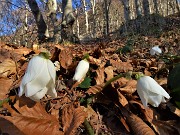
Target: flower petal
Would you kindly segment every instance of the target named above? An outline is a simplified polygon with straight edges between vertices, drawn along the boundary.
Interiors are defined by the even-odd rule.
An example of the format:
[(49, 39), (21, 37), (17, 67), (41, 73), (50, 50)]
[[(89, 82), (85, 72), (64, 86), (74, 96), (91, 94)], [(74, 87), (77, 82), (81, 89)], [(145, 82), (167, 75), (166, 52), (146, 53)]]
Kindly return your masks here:
[(148, 76), (144, 76), (139, 79), (145, 79), (143, 80), (147, 81), (149, 86), (148, 85), (148, 90), (152, 92), (163, 96), (167, 98), (168, 100), (170, 98), (169, 94), (157, 83), (154, 79)]
[(88, 62), (85, 60), (81, 60), (78, 64), (77, 68), (76, 66), (75, 74), (73, 78), (73, 80), (75, 80), (79, 82), (79, 81), (85, 77), (87, 72), (88, 72), (89, 68), (89, 62)]
[(46, 87), (44, 88), (32, 96), (28, 97), (31, 99), (35, 101), (38, 101), (44, 97), (48, 90)]
[(46, 64), (46, 59), (45, 59), (40, 56), (34, 56), (29, 62), (26, 72), (23, 78), (22, 83), (25, 85), (29, 82), (35, 79), (42, 71), (43, 66)]
[(150, 53), (151, 55), (155, 55), (155, 51), (152, 49), (151, 48)]
[(155, 107), (158, 107), (162, 100), (162, 96), (155, 93), (150, 92), (148, 98), (148, 103)]
[(48, 71), (50, 75), (53, 80), (54, 85), (55, 84), (56, 72), (56, 70), (54, 64), (51, 62), (53, 61), (47, 60), (47, 63)]
[(51, 96), (52, 97), (57, 97), (57, 93), (55, 89), (55, 85), (52, 79), (51, 79), (47, 86), (48, 89), (47, 94)]
[(46, 87), (46, 86), (49, 82), (51, 79), (50, 75), (49, 74), (47, 66), (47, 63), (42, 64), (44, 65), (36, 65), (36, 67), (40, 67), (39, 66), (43, 69), (42, 70), (40, 73), (39, 72), (36, 78), (30, 82), (25, 85), (25, 96), (28, 97), (32, 96), (33, 95), (45, 87)]
[(151, 48), (150, 53), (152, 55), (158, 54), (162, 53), (162, 50), (158, 47), (160, 46), (155, 46)]
[[(137, 91), (140, 98), (144, 106), (147, 107), (148, 100), (148, 96), (146, 92), (144, 90), (143, 85), (142, 87), (141, 83), (137, 83)], [(139, 81), (139, 80), (138, 79), (138, 81)]]

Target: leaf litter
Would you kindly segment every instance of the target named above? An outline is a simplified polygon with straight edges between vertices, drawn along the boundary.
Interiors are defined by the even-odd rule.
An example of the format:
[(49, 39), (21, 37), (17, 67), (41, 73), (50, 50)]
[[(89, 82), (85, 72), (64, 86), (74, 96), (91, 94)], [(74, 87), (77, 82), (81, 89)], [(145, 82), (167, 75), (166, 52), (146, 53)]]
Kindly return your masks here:
[[(162, 104), (157, 108), (150, 106), (145, 109), (136, 91), (136, 78), (130, 73), (135, 72), (142, 72), (146, 75), (153, 76), (158, 83), (170, 94), (171, 90), (167, 88), (167, 78), (169, 71), (178, 60), (169, 56), (169, 54), (178, 55), (178, 51), (174, 51), (171, 47), (172, 39), (163, 37), (159, 38), (138, 36), (134, 37), (134, 47), (129, 49), (125, 48), (130, 39), (112, 39), (108, 41), (91, 44), (81, 45), (82, 44), (74, 45), (55, 45), (46, 43), (42, 45), (44, 48), (48, 48), (51, 53), (51, 59), (53, 62), (58, 61), (60, 64), (60, 70), (57, 71), (56, 89), (58, 93), (58, 97), (54, 99), (46, 95), (40, 102), (36, 103), (25, 97), (19, 98), (17, 95), (21, 79), (26, 70), (27, 64), (31, 57), (39, 51), (27, 48), (18, 48), (14, 46), (9, 46), (4, 43), (0, 43), (0, 52), (1, 50), (0, 59), (0, 106), (1, 104), (0, 113), (1, 121), (5, 122), (4, 126), (11, 126), (11, 132), (22, 134), (47, 134), (56, 135), (93, 134), (99, 135), (102, 134), (108, 135), (129, 134), (137, 134), (141, 135), (148, 134), (157, 134), (161, 135), (176, 134), (180, 134), (179, 110), (171, 100)], [(76, 66), (85, 54), (89, 54), (90, 69), (85, 78), (82, 82), (76, 83), (72, 81)], [(163, 54), (158, 56), (152, 56), (148, 53), (150, 49), (149, 44), (154, 45), (159, 45), (163, 50)], [(7, 128), (0, 126), (0, 133), (7, 133)], [(179, 49), (178, 44), (174, 43), (172, 47), (176, 50)], [(123, 76), (117, 76), (121, 74)]]

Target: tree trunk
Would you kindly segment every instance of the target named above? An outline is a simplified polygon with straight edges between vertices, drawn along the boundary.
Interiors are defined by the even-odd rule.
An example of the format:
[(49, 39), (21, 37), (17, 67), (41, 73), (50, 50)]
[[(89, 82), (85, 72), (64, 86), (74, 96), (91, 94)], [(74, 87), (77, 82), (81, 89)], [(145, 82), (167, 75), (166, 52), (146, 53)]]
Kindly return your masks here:
[(86, 30), (86, 34), (90, 33), (89, 32), (89, 26), (88, 15), (87, 10), (86, 1), (84, 0), (82, 0), (84, 9), (85, 17), (85, 22)]
[(77, 7), (75, 11), (76, 15), (76, 33), (79, 39), (79, 23), (78, 16), (78, 12)]
[(176, 0), (176, 6), (179, 16), (180, 14), (180, 9), (179, 5), (178, 0)]
[(39, 42), (44, 42), (45, 39), (49, 37), (48, 27), (47, 26), (45, 22), (38, 6), (36, 0), (27, 0), (30, 8), (31, 8), (31, 10), (35, 18), (38, 29), (38, 38)]
[(60, 40), (60, 29), (58, 29), (59, 26), (57, 24), (57, 19), (56, 15), (57, 9), (57, 1), (55, 0), (48, 0), (47, 5), (48, 11), (47, 16), (50, 18), (53, 25), (54, 31), (53, 39), (55, 43), (58, 43)]
[(155, 12), (157, 15), (159, 13), (157, 0), (153, 0)]
[(75, 38), (73, 34), (72, 25), (74, 24), (75, 18), (73, 14), (72, 4), (72, 0), (62, 0), (62, 7), (63, 15), (62, 17), (63, 21), (62, 19), (61, 30), (61, 34), (62, 42), (65, 41), (75, 42), (74, 39)]
[(149, 7), (149, 1), (147, 0), (143, 0), (143, 5), (144, 15), (146, 16), (150, 14)]
[(105, 15), (105, 23), (106, 21), (105, 26), (106, 26), (105, 31), (105, 33), (106, 37), (109, 33), (109, 8), (111, 1), (111, 0), (110, 1), (104, 0), (104, 5), (105, 3), (104, 7)]
[(96, 25), (95, 14), (95, 10), (96, 0), (90, 0), (92, 8), (93, 21), (92, 32), (92, 37), (95, 38), (96, 36)]

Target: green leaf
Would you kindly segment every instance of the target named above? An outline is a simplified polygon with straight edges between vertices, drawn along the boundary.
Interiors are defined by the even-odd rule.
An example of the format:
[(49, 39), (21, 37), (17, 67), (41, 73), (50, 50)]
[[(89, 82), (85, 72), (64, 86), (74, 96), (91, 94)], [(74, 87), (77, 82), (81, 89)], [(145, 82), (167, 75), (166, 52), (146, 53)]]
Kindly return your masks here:
[(7, 98), (3, 100), (0, 100), (0, 107), (2, 107), (3, 103), (8, 102), (9, 102), (9, 100), (11, 99)]
[(180, 77), (180, 63), (178, 64), (173, 68), (168, 77), (168, 81), (167, 84), (169, 89), (171, 89), (171, 94), (170, 94), (173, 100), (176, 101), (180, 101), (180, 81), (179, 83)]
[(81, 88), (89, 88), (91, 86), (91, 82), (92, 80), (88, 77), (87, 76), (81, 84), (79, 84), (80, 89)]
[(178, 108), (180, 109), (180, 102), (177, 101), (175, 102)]

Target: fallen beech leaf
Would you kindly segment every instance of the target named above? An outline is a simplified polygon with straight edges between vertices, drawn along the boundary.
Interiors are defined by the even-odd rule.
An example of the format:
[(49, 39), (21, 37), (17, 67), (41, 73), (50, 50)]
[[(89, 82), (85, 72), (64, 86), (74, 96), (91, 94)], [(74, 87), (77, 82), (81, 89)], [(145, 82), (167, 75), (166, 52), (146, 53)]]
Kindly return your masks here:
[(69, 105), (64, 108), (63, 107), (62, 114), (62, 120), (63, 130), (65, 133), (65, 135), (75, 135), (76, 130), (84, 121), (86, 117), (86, 114), (83, 107), (81, 106), (80, 106), (77, 108), (75, 108), (73, 104), (71, 104)]
[(10, 135), (24, 135), (17, 127), (7, 120), (3, 118), (2, 119), (0, 114), (0, 134), (5, 135), (5, 134)]
[(145, 68), (144, 73), (144, 75), (149, 76), (151, 76), (152, 75), (150, 71), (149, 72), (147, 68)]
[(140, 103), (136, 101), (132, 100), (128, 102), (131, 104), (135, 104), (139, 106), (135, 108), (139, 109), (137, 110), (141, 110), (141, 111), (144, 116), (143, 120), (144, 118), (144, 120), (150, 122), (148, 123), (152, 123), (153, 118), (154, 114), (153, 110), (150, 108), (146, 108)]
[(11, 86), (13, 82), (12, 79), (4, 78), (0, 78), (0, 100), (4, 99), (5, 97), (6, 99), (6, 94), (8, 93)]
[(112, 66), (116, 68), (119, 73), (122, 72), (126, 72), (134, 70), (133, 69), (132, 65), (128, 62), (119, 62), (114, 60), (110, 60), (110, 62), (112, 65)]
[(128, 107), (128, 102), (126, 98), (122, 95), (120, 91), (117, 90), (119, 102), (123, 105), (122, 106), (126, 107), (124, 106)]
[(109, 66), (105, 68), (104, 72), (105, 72), (107, 76), (106, 81), (107, 81), (114, 77), (113, 70), (114, 68), (111, 66)]
[(167, 83), (167, 78), (161, 78), (157, 80), (158, 84), (161, 85), (166, 85)]
[(61, 50), (62, 50), (66, 49), (61, 45), (55, 45), (55, 47)]
[(90, 123), (90, 125), (94, 128), (92, 129), (96, 130), (96, 133), (98, 133), (98, 129), (99, 130), (102, 123), (101, 122), (100, 118), (99, 118), (97, 113), (94, 111), (92, 107), (88, 105), (88, 106), (89, 107), (85, 108), (85, 112), (87, 112), (87, 118)]
[(97, 59), (91, 56), (90, 55), (88, 59), (91, 64), (95, 64), (100, 67), (105, 67), (103, 66), (107, 63), (104, 62), (103, 63), (101, 59)]
[(175, 114), (180, 117), (180, 109), (179, 109), (172, 104), (173, 103), (168, 102), (167, 105), (169, 107), (170, 111), (174, 113)]
[(1, 63), (0, 64), (0, 76), (3, 77), (7, 77), (12, 74), (16, 74), (16, 66), (15, 62), (11, 59), (7, 59)]
[(180, 123), (175, 121), (166, 121), (154, 120), (153, 122), (153, 126), (156, 132), (160, 135), (179, 135), (180, 133), (179, 126), (180, 128)]
[(132, 94), (136, 91), (136, 87), (137, 81), (135, 80), (129, 80), (125, 86), (125, 87), (120, 88), (120, 90), (128, 94)]
[(73, 57), (72, 53), (70, 49), (64, 49), (63, 51), (62, 49), (59, 55), (59, 60), (61, 65), (64, 69), (68, 69), (72, 63)]
[(104, 68), (100, 68), (96, 70), (97, 76), (95, 78), (97, 86), (98, 85), (105, 83), (104, 82), (104, 77), (105, 79), (104, 74)]
[(126, 86), (126, 85), (129, 80), (124, 77), (122, 77), (116, 80), (117, 81), (112, 82), (112, 86), (116, 88), (122, 87)]
[(11, 52), (8, 50), (4, 49), (0, 49), (0, 62), (2, 62), (6, 59), (11, 57)]
[(88, 93), (89, 95), (94, 94), (94, 95), (102, 91), (104, 84), (101, 84), (99, 85), (92, 86), (85, 92)]
[(53, 116), (47, 113), (40, 103), (39, 102), (37, 103), (24, 96), (23, 96), (19, 98), (18, 97), (14, 106), (17, 110), (20, 113), (17, 113), (14, 109), (13, 110), (9, 104), (3, 104), (3, 107), (8, 109), (11, 114), (11, 116), (3, 116), (3, 117), (11, 122), (25, 134), (28, 135), (37, 134), (50, 135), (48, 134), (54, 135), (58, 135), (56, 134), (62, 135), (64, 134), (60, 131), (59, 130), (59, 123), (57, 119)]
[(154, 131), (140, 118), (137, 116), (131, 113), (129, 113), (129, 115), (125, 118), (127, 118), (127, 122), (130, 126), (133, 131), (134, 134), (139, 135), (155, 135)]
[(28, 48), (24, 47), (22, 48), (14, 49), (14, 52), (18, 54), (25, 55), (29, 54), (32, 50)]

